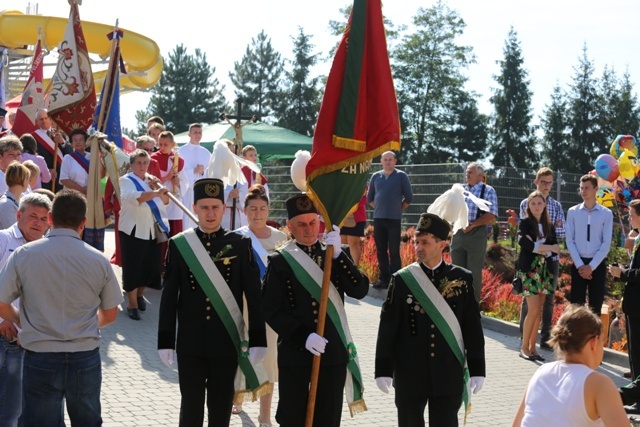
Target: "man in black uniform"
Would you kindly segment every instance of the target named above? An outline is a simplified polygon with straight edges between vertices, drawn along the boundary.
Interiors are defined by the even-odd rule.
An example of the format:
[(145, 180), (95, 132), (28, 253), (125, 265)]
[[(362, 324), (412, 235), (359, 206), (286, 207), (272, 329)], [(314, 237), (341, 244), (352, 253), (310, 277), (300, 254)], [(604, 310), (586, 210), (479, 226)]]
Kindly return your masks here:
[(485, 375), (484, 340), (479, 308), (474, 296), (471, 271), (444, 262), (441, 255), (448, 244), (451, 228), (449, 224), (434, 214), (422, 214), (417, 227), (415, 237), (416, 256), (418, 261), (394, 274), (382, 309), (376, 349), (375, 371), (376, 383), (387, 394), (393, 379), (395, 390), (395, 401), (398, 411), (398, 426), (403, 427), (423, 427), (425, 406), (429, 403), (429, 425), (441, 427), (458, 426), (457, 414), (462, 402), (466, 401), (468, 389), (465, 383), (465, 358), (471, 378), (468, 384), (475, 395), (482, 387)]
[(305, 423), (306, 411), (313, 355), (322, 355), (314, 414), (314, 427), (336, 427), (340, 425), (344, 387), (347, 383), (347, 400), (352, 413), (366, 409), (361, 394), (361, 378), (353, 374), (357, 364), (355, 345), (351, 342), (348, 327), (328, 311), (323, 338), (316, 334), (321, 284), (327, 246), (331, 245), (334, 249), (331, 277), (332, 287), (329, 300), (336, 310), (344, 312), (344, 294), (359, 299), (367, 295), (369, 284), (368, 278), (361, 273), (345, 253), (341, 252), (339, 230), (336, 226), (326, 237), (326, 246), (318, 241), (320, 219), (313, 203), (306, 194), (299, 194), (288, 199), (286, 203), (288, 218), (287, 225), (294, 239), (269, 257), (269, 262), (264, 281), (262, 301), (263, 312), (266, 321), (278, 335), (279, 400), (276, 419), (281, 427), (302, 427)]
[[(194, 210), (199, 220), (199, 226), (174, 236), (169, 242), (164, 275), (164, 286), (159, 313), (158, 346), (160, 357), (169, 368), (173, 361), (173, 349), (177, 349), (179, 380), (181, 394), (180, 427), (203, 426), (205, 390), (207, 395), (208, 426), (229, 426), (234, 393), (234, 377), (239, 369), (248, 378), (258, 378), (260, 383), (246, 386), (236, 391), (250, 393), (259, 389), (266, 393), (265, 384), (257, 372), (246, 373), (266, 355), (265, 323), (260, 313), (260, 276), (249, 238), (221, 228), (220, 223), (225, 210), (223, 184), (222, 180), (206, 178), (194, 182)], [(247, 303), (249, 324), (248, 329), (249, 341), (244, 336), (244, 324), (242, 320), (243, 295)], [(178, 321), (176, 342), (176, 316)]]

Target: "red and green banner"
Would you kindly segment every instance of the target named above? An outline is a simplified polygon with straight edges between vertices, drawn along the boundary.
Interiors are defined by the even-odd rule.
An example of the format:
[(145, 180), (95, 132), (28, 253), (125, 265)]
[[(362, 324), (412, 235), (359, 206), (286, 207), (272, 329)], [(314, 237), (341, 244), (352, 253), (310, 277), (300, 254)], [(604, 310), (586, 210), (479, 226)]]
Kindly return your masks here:
[(350, 211), (354, 210), (365, 190), (373, 158), (388, 150), (400, 150), (400, 129), (398, 109), (388, 55), (380, 0), (354, 0), (352, 12), (335, 57), (327, 82), (313, 140), (312, 155), (306, 167), (307, 191), (324, 218), (326, 224), (341, 224)]

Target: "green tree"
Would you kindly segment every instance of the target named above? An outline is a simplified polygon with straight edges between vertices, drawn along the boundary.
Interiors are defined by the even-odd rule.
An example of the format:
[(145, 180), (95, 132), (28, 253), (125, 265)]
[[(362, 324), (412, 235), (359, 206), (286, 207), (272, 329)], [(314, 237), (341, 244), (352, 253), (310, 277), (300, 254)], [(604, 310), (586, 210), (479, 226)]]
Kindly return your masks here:
[(549, 167), (555, 171), (561, 170), (568, 171), (574, 170), (573, 160), (570, 158), (569, 149), (569, 136), (570, 132), (567, 118), (568, 102), (566, 94), (559, 85), (555, 85), (551, 97), (551, 103), (545, 109), (541, 118), (541, 128), (544, 136), (543, 137), (542, 145), (543, 149), (542, 164)]
[(450, 155), (450, 159), (459, 162), (470, 162), (477, 161), (484, 151), (487, 145), (488, 133), (488, 117), (478, 111), (478, 103), (475, 95), (465, 91), (459, 91), (452, 99), (450, 119), (447, 133), (445, 137), (449, 144), (447, 144)]
[(314, 45), (310, 43), (311, 36), (306, 35), (300, 26), (297, 37), (293, 38), (294, 46), (293, 53), (294, 59), (289, 61), (292, 67), (291, 71), (285, 71), (286, 81), (278, 106), (278, 125), (308, 136), (313, 136), (313, 129), (317, 119), (320, 103), (320, 92), (318, 88), (319, 77), (310, 78), (310, 71), (317, 61), (317, 55), (312, 53)]
[(491, 118), (492, 126), (491, 132), (492, 138), (489, 151), (493, 156), (493, 166), (497, 167), (534, 168), (538, 163), (536, 146), (535, 129), (532, 125), (532, 112), (531, 101), (532, 93), (529, 87), (528, 72), (523, 66), (524, 61), (520, 44), (517, 37), (517, 33), (512, 26), (509, 33), (503, 49), (504, 59), (497, 61), (500, 67), (500, 74), (494, 76), (494, 80), (498, 83), (499, 87), (493, 90), (494, 93), (490, 100), (494, 107), (494, 113)]
[(215, 68), (210, 66), (207, 61), (206, 54), (199, 49), (195, 49), (195, 55), (189, 55), (184, 45), (180, 44), (169, 55), (168, 60), (164, 59), (164, 68), (159, 83), (151, 89), (151, 97), (146, 110), (137, 111), (136, 115), (139, 125), (138, 129), (146, 131), (146, 119), (152, 115), (159, 115), (164, 119), (166, 129), (175, 132), (181, 132), (188, 129), (189, 124), (196, 122), (205, 123), (212, 123), (218, 121), (218, 116), (226, 106), (226, 101), (222, 93), (224, 88), (214, 76)]
[[(234, 62), (234, 71), (228, 74), (235, 88), (235, 95), (243, 99), (247, 114), (256, 114), (262, 121), (267, 116), (272, 116), (277, 109), (280, 81), (283, 71), (283, 61), (280, 54), (272, 47), (270, 37), (262, 30), (247, 48), (241, 62)], [(265, 121), (276, 121), (274, 117)]]
[(607, 140), (601, 130), (601, 120), (602, 108), (600, 104), (601, 99), (597, 80), (594, 76), (595, 70), (594, 63), (587, 57), (587, 48), (585, 44), (577, 66), (574, 67), (575, 74), (568, 95), (568, 123), (571, 130), (569, 150), (569, 157), (573, 166), (569, 171), (579, 173), (585, 173), (593, 169), (593, 163), (598, 155), (608, 151)]
[(403, 132), (401, 155), (403, 162), (420, 163), (435, 163), (459, 160), (450, 154), (456, 151), (455, 141), (449, 139), (452, 100), (464, 91), (463, 87), (467, 79), (462, 73), (467, 66), (475, 61), (471, 47), (459, 45), (456, 40), (463, 32), (466, 24), (456, 11), (452, 10), (440, 0), (430, 8), (419, 8), (412, 21), (416, 31), (404, 36), (392, 55), (394, 62), (393, 67)]
[(599, 82), (599, 90), (598, 95), (600, 99), (601, 110), (600, 119), (600, 127), (604, 136), (611, 142), (618, 133), (617, 126), (617, 115), (619, 114), (620, 102), (619, 83), (615, 71), (607, 66), (605, 66), (602, 77)]
[(618, 90), (617, 103), (614, 110), (615, 112), (612, 128), (613, 132), (611, 137), (615, 138), (619, 134), (627, 134), (637, 136), (640, 128), (640, 107), (638, 103), (638, 99), (631, 81), (628, 69), (619, 83)]

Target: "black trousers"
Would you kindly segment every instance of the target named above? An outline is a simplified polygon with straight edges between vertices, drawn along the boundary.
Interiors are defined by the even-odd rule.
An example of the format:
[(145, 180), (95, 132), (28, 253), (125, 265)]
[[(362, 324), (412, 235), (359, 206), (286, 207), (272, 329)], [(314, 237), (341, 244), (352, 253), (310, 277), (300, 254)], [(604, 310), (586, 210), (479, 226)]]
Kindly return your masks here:
[[(275, 419), (281, 427), (303, 427), (305, 423), (310, 382), (311, 367), (279, 367), (278, 377), (279, 401)], [(313, 427), (340, 427), (344, 395), (344, 388), (347, 370), (346, 365), (327, 366), (321, 365), (320, 370), (315, 405)]]
[(179, 383), (181, 394), (180, 427), (202, 427), (204, 418), (205, 390), (208, 413), (208, 427), (228, 427), (230, 422), (234, 391), (234, 379), (237, 367), (237, 361), (233, 360), (222, 362), (218, 359), (178, 354), (178, 361)]
[[(586, 280), (579, 275), (578, 270), (574, 264), (571, 268), (571, 303), (575, 304), (584, 305), (586, 301), (587, 291), (588, 293), (589, 306), (594, 314), (600, 316), (601, 307), (604, 301), (605, 290), (606, 268), (605, 262), (603, 260), (592, 273), (592, 280)], [(591, 260), (583, 259), (586, 265)]]
[(396, 388), (395, 393), (395, 403), (398, 410), (398, 427), (425, 427), (425, 421), (424, 414), (427, 403), (429, 407), (428, 412), (429, 426), (440, 427), (458, 427), (458, 412), (460, 408), (462, 400), (462, 395), (441, 397), (430, 397), (412, 387), (410, 391)]

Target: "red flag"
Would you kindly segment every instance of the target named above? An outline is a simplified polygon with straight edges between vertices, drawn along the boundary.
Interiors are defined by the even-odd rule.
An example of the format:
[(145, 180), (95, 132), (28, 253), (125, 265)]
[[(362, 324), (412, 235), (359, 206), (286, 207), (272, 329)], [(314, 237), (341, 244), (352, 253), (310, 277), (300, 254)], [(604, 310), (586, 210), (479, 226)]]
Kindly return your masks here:
[(337, 51), (328, 79), (314, 135), (311, 158), (306, 166), (307, 180), (307, 191), (328, 224), (341, 224), (349, 212), (355, 209), (365, 189), (373, 158), (389, 150), (400, 150), (400, 130), (398, 108), (388, 55), (380, 0), (354, 0), (351, 16)]
[(15, 121), (11, 129), (13, 133), (19, 137), (25, 133), (30, 133), (38, 128), (35, 122), (36, 116), (38, 110), (44, 108), (43, 83), (43, 54), (39, 38), (34, 51), (34, 55), (31, 66), (30, 74), (21, 97), (20, 106), (17, 108)]
[(77, 128), (87, 129), (91, 126), (96, 105), (96, 98), (93, 77), (87, 48), (79, 15), (77, 0), (69, 0), (71, 5), (69, 20), (63, 39), (60, 44), (58, 52), (60, 56), (53, 78), (52, 90), (49, 96), (49, 116), (66, 134)]

